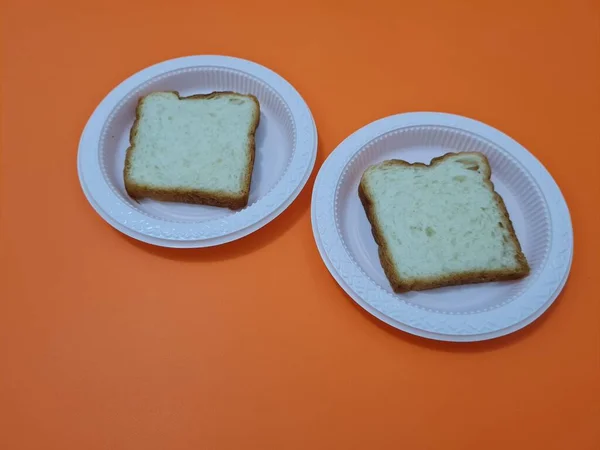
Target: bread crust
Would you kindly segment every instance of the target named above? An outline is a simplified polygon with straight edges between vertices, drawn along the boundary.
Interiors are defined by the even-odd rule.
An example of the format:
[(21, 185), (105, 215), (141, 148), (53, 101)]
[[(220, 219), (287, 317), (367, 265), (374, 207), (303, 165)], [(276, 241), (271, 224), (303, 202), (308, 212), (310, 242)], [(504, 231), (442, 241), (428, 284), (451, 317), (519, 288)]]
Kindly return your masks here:
[(374, 211), (372, 194), (369, 192), (364, 173), (359, 184), (358, 194), (372, 228), (372, 233), (378, 246), (379, 257), (386, 276), (395, 292), (419, 291), (449, 286), (521, 279), (530, 273), (530, 268), (517, 237), (511, 220), (502, 197), (495, 191), (491, 176), (491, 169), (488, 159), (483, 153), (471, 152), (457, 153), (451, 152), (439, 157), (434, 158), (429, 165), (422, 163), (409, 163), (405, 161), (396, 159), (383, 162), (380, 166), (406, 166), (432, 168), (453, 156), (462, 155), (476, 155), (483, 158), (485, 164), (484, 179), (486, 186), (494, 195), (494, 199), (501, 213), (502, 224), (508, 231), (512, 242), (515, 247), (518, 268), (513, 270), (509, 269), (497, 270), (463, 272), (440, 277), (429, 277), (409, 279), (403, 279), (398, 273), (393, 263), (391, 252), (387, 244), (383, 233)]
[(207, 94), (197, 94), (181, 97), (178, 91), (161, 91), (159, 92), (175, 94), (179, 100), (211, 99), (222, 96), (235, 95), (246, 97), (256, 103), (257, 111), (250, 127), (247, 150), (249, 157), (248, 169), (244, 175), (244, 187), (240, 196), (233, 196), (225, 192), (210, 192), (199, 190), (181, 189), (177, 188), (171, 189), (158, 189), (152, 186), (135, 183), (131, 178), (131, 158), (136, 149), (135, 144), (143, 102), (149, 94), (140, 98), (136, 108), (136, 118), (130, 131), (129, 146), (126, 152), (124, 171), (124, 178), (125, 188), (129, 196), (137, 201), (142, 198), (150, 198), (161, 201), (167, 201), (223, 207), (231, 209), (240, 209), (247, 206), (250, 192), (255, 155), (255, 136), (260, 120), (260, 105), (257, 98), (250, 94), (242, 94), (231, 91), (217, 91)]

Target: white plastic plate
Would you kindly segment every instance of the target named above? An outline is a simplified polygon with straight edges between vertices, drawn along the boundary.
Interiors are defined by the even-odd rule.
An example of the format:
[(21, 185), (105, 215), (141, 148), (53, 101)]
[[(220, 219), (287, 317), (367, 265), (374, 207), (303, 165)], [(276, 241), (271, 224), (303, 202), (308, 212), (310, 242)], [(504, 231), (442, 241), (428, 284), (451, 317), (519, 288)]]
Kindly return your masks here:
[[(166, 61), (140, 71), (123, 82), (107, 95), (90, 117), (81, 137), (78, 154), (78, 169), (81, 185), (88, 200), (101, 217), (118, 230), (134, 238), (151, 244), (168, 247), (204, 247), (218, 245), (243, 237), (265, 225), (285, 210), (297, 196), (307, 181), (314, 166), (317, 150), (317, 131), (309, 108), (297, 91), (284, 79), (269, 69), (249, 61), (223, 56), (191, 56)], [(216, 91), (231, 91), (253, 94), (258, 98), (261, 109), (260, 123), (256, 135), (256, 150), (249, 204), (244, 210), (234, 211), (223, 208), (146, 200), (135, 202), (126, 193), (123, 180), (123, 166), (138, 99), (151, 91), (176, 90), (183, 96)]]
[[(573, 255), (573, 232), (567, 205), (556, 183), (539, 161), (517, 142), (499, 131), (482, 123), (459, 116), (437, 113), (407, 113), (382, 119), (360, 129), (341, 143), (323, 164), (315, 183), (312, 199), (312, 224), (317, 246), (328, 269), (344, 290), (363, 308), (389, 325), (413, 334), (433, 339), (452, 341), (474, 341), (495, 338), (515, 331), (532, 322), (548, 308), (559, 294), (567, 279)], [(380, 264), (370, 225), (358, 196), (358, 186), (361, 175), (368, 166), (389, 159), (429, 163), (432, 158), (448, 152), (479, 151), (488, 157), (492, 170), (492, 179), (496, 190), (504, 199), (516, 232), (532, 270), (530, 276), (518, 281), (468, 285), (400, 294), (393, 292)]]

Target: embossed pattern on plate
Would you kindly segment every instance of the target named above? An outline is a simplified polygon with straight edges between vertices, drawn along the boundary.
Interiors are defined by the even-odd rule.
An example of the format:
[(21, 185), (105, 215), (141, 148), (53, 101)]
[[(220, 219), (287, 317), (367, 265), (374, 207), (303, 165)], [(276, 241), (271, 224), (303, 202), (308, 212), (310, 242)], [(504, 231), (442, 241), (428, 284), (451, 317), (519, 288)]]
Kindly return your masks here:
[[(410, 113), (390, 117), (370, 124), (350, 136), (332, 153), (319, 172), (313, 192), (312, 217), (315, 239), (325, 263), (334, 277), (352, 298), (371, 313), (393, 326), (418, 335), (435, 339), (462, 341), (479, 340), (497, 337), (523, 327), (541, 314), (554, 300), (566, 281), (572, 258), (572, 229), (566, 204), (555, 182), (541, 164), (524, 148), (504, 134), (484, 124), (458, 116), (433, 113)], [(462, 286), (402, 294), (393, 293), (379, 263), (376, 245), (357, 193), (360, 176), (369, 165), (386, 159), (399, 158), (411, 161), (429, 162), (433, 158), (449, 151), (480, 151), (487, 155), (492, 167), (492, 179), (498, 192), (503, 196), (525, 253), (532, 267), (532, 274), (521, 281)]]

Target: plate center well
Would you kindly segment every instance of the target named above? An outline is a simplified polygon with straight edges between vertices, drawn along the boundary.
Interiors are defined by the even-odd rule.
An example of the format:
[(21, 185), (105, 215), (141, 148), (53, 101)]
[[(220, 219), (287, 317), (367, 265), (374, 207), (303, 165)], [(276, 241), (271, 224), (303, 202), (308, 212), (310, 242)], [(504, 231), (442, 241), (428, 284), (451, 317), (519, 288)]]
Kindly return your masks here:
[(198, 67), (169, 73), (153, 78), (128, 95), (112, 112), (102, 134), (99, 150), (100, 163), (106, 180), (113, 191), (125, 202), (137, 210), (149, 216), (164, 220), (180, 222), (199, 222), (226, 217), (236, 213), (225, 208), (164, 202), (147, 199), (135, 202), (126, 194), (123, 178), (123, 170), (126, 150), (129, 145), (129, 134), (135, 118), (135, 111), (139, 97), (154, 91), (163, 91), (176, 90), (183, 96), (229, 90), (256, 95), (259, 100), (261, 111), (260, 123), (256, 134), (255, 160), (250, 193), (249, 205), (253, 204), (274, 188), (282, 177), (292, 158), (295, 146), (295, 126), (287, 105), (281, 97), (262, 83), (245, 73), (225, 68), (205, 67)]
[(391, 132), (369, 143), (352, 159), (338, 184), (335, 212), (340, 236), (351, 256), (366, 275), (385, 291), (393, 293), (379, 261), (378, 249), (371, 232), (371, 227), (358, 196), (358, 186), (363, 172), (371, 165), (390, 159), (400, 159), (410, 162), (430, 163), (431, 159), (449, 152), (480, 151), (488, 157), (492, 170), (492, 180), (496, 190), (504, 200), (517, 235), (532, 269), (531, 274), (524, 280), (451, 287), (399, 294), (394, 294), (398, 299), (420, 308), (450, 314), (468, 314), (496, 308), (516, 298), (539, 273), (544, 262), (550, 230), (544, 201), (536, 185), (515, 160), (500, 149), (474, 135), (451, 129), (431, 126), (408, 128)]

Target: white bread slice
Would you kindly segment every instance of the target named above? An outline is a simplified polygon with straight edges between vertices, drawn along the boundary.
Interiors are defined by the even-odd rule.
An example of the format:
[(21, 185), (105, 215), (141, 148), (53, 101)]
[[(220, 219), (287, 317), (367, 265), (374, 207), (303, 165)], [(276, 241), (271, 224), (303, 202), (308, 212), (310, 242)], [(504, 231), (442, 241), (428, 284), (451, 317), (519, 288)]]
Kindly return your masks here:
[(254, 138), (260, 115), (259, 101), (252, 95), (243, 95), (231, 92), (216, 92), (206, 95), (196, 95), (181, 98), (177, 92), (155, 92), (141, 98), (137, 106), (136, 119), (130, 134), (130, 146), (127, 151), (124, 173), (125, 186), (128, 193), (134, 200), (145, 197), (161, 200), (218, 206), (238, 209), (247, 206), (254, 160), (255, 144)]
[(368, 168), (363, 174), (359, 187), (359, 194), (372, 228), (373, 234), (378, 245), (381, 264), (394, 291), (422, 290), (454, 285), (516, 279), (526, 276), (530, 270), (515, 233), (503, 200), (495, 191), (490, 179), (491, 171), (487, 158), (482, 153), (450, 153), (432, 160), (430, 165), (418, 163), (411, 164), (400, 160), (390, 160)]

